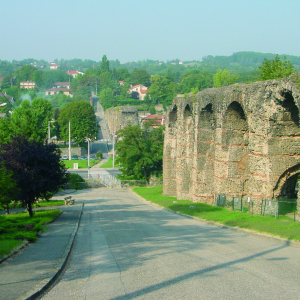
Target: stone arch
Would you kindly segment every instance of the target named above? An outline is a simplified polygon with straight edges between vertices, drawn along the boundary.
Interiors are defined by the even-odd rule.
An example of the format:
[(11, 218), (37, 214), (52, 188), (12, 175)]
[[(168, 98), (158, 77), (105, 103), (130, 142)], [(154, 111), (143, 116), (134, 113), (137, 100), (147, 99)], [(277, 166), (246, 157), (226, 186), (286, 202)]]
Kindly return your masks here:
[(198, 118), (195, 125), (196, 127), (195, 135), (193, 171), (193, 201), (198, 202), (201, 198), (201, 202), (205, 202), (211, 204), (213, 203), (213, 196), (211, 187), (213, 184), (214, 179), (213, 177), (214, 173), (213, 168), (214, 170), (214, 158), (215, 146), (214, 142), (215, 130), (215, 125), (216, 121), (213, 112), (213, 107), (212, 103), (208, 103), (206, 106), (199, 110)]
[(246, 172), (248, 161), (248, 154), (249, 132), (247, 119), (243, 107), (237, 101), (233, 101), (228, 106), (225, 112), (223, 119), (221, 138), (221, 145), (218, 146), (218, 152), (220, 156), (217, 159), (215, 171), (215, 177), (222, 183), (218, 185), (221, 191), (222, 191), (229, 195), (243, 195), (245, 192), (245, 183), (248, 179), (249, 174)]
[(289, 168), (285, 171), (282, 174), (279, 178), (277, 182), (273, 191), (273, 197), (276, 198), (281, 198), (279, 197), (286, 198), (295, 198), (297, 197), (295, 189), (296, 184), (298, 177), (300, 173), (300, 163), (297, 164)]

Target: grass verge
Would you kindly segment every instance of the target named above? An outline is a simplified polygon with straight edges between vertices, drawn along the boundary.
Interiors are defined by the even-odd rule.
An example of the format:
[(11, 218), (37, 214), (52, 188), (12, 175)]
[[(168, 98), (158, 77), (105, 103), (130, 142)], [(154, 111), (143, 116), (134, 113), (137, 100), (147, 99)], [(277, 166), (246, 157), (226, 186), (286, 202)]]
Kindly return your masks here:
[(162, 186), (149, 188), (145, 187), (134, 188), (133, 191), (145, 199), (160, 206), (171, 210), (177, 212), (183, 213), (197, 218), (215, 222), (229, 226), (242, 228), (279, 237), (296, 241), (300, 241), (300, 222), (295, 222), (290, 218), (282, 216), (276, 219), (271, 216), (267, 216), (253, 215), (236, 211), (231, 211), (222, 207), (218, 207), (186, 200), (179, 200), (175, 197), (162, 196)]
[[(66, 168), (69, 169), (69, 168), (73, 169), (74, 165), (74, 163), (78, 163), (78, 167), (79, 169), (82, 168), (87, 168), (88, 160), (62, 160), (63, 164), (64, 163)], [(94, 166), (95, 164), (99, 163), (99, 160), (92, 160), (91, 158), (90, 163), (90, 167)]]
[[(41, 201), (37, 204), (36, 203), (31, 206), (35, 207), (42, 207), (55, 206), (64, 205), (64, 201), (62, 200), (52, 200), (48, 201), (43, 200)], [(22, 208), (22, 204), (20, 203), (16, 204), (18, 205), (11, 204), (9, 205), (9, 209), (18, 208)], [(1, 206), (0, 209), (4, 210)]]
[(0, 215), (0, 258), (8, 254), (15, 248), (21, 245), (25, 241), (34, 242), (37, 238), (40, 231), (44, 232), (48, 228), (44, 225), (49, 223), (55, 219), (61, 212), (61, 210), (45, 210), (43, 211), (36, 211), (32, 218), (29, 217), (28, 213), (17, 213), (6, 215)]
[[(100, 166), (100, 168), (113, 168), (113, 161), (112, 157), (109, 157), (108, 161)], [(117, 166), (115, 161), (115, 168)]]

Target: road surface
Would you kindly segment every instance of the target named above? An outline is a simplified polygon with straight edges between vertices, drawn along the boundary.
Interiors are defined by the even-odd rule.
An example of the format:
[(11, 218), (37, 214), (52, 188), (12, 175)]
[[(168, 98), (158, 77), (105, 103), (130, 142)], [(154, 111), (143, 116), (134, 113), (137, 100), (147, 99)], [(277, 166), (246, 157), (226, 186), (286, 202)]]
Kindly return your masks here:
[(288, 246), (280, 241), (211, 225), (163, 210), (144, 201), (129, 190), (103, 188), (86, 193), (84, 210), (80, 226), (71, 258), (65, 271), (50, 291), (43, 296), (43, 300), (66, 299), (181, 299), (300, 299), (300, 249)]

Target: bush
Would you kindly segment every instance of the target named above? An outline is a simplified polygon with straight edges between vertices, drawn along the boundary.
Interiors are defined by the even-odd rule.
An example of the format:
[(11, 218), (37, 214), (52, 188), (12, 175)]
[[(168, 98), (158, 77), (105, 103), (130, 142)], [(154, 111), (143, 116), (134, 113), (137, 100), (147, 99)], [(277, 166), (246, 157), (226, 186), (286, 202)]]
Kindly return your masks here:
[(74, 188), (77, 192), (77, 190), (82, 188), (80, 184), (80, 183), (84, 182), (84, 180), (80, 175), (75, 173), (71, 173), (69, 177), (69, 179), (68, 183), (69, 183), (71, 188)]
[(103, 154), (101, 150), (99, 150), (96, 154), (97, 159), (101, 160), (103, 156)]

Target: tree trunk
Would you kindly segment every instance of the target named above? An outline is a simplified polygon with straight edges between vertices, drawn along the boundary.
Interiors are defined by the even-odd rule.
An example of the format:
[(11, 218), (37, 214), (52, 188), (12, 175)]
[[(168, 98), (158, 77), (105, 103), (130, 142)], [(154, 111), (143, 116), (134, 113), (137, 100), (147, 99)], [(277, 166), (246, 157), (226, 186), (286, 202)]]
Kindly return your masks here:
[(9, 204), (7, 204), (5, 208), (6, 212), (6, 214), (7, 214), (11, 213), (9, 211)]
[(28, 212), (30, 217), (33, 217), (32, 203), (30, 202), (31, 203), (27, 203), (27, 210)]

